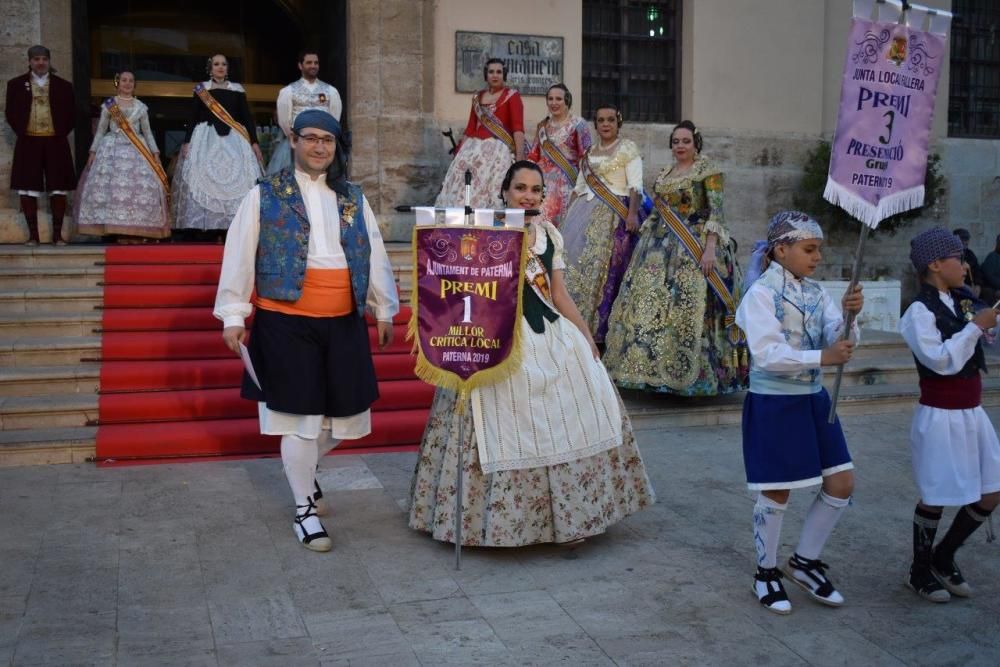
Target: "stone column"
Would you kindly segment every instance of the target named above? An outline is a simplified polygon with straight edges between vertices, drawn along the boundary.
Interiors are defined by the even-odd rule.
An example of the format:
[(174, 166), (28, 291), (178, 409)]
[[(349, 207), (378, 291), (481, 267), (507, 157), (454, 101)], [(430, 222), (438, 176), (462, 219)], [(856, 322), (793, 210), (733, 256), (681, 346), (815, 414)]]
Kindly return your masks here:
[(378, 217), (386, 240), (409, 241), (413, 215), (394, 213), (394, 206), (432, 203), (438, 191), (447, 163), (446, 144), (433, 117), (433, 27), (434, 5), (433, 0), (350, 0), (348, 6), (348, 124), (353, 136), (353, 153), (350, 169), (351, 179), (361, 183), (370, 202)]
[[(0, 33), (0, 78), (3, 84), (0, 88), (0, 97), (6, 97), (6, 81), (27, 72), (27, 49), (34, 44), (43, 44), (51, 50), (53, 65), (62, 78), (72, 81), (71, 0), (5, 0), (0, 6), (0, 23), (5, 27)], [(18, 196), (9, 189), (15, 135), (4, 121), (0, 130), (0, 243), (20, 243), (27, 239), (27, 229), (19, 209)], [(43, 240), (47, 240), (51, 231), (47, 197), (40, 200), (39, 225)], [(0, 103), (5, 105), (5, 98)]]

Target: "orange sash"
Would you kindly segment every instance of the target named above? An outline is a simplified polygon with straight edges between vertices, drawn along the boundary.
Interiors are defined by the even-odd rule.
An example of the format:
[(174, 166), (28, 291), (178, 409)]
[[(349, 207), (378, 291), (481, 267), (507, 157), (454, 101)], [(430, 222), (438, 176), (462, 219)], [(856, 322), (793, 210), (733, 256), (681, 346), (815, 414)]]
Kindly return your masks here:
[(210, 111), (216, 117), (242, 136), (248, 143), (252, 143), (249, 133), (245, 127), (234, 119), (229, 113), (211, 94), (209, 90), (205, 87), (203, 83), (199, 83), (194, 89), (194, 92)]
[[(516, 145), (513, 136), (508, 132), (499, 119), (486, 107), (480, 104), (479, 98), (480, 94), (476, 93), (473, 97), (473, 109), (478, 119), (489, 132), (506, 144), (512, 154), (516, 154)], [(506, 90), (502, 96), (496, 101), (497, 106), (507, 99), (511, 91)]]
[(353, 297), (349, 269), (324, 269), (306, 268), (300, 299), (293, 302), (256, 297), (256, 307), (291, 315), (314, 317), (337, 317), (349, 314), (353, 309)]
[(538, 135), (541, 151), (555, 164), (563, 171), (571, 183), (575, 184), (578, 177), (578, 170), (553, 141), (549, 138), (544, 126), (540, 126), (538, 130)]
[(160, 181), (165, 192), (169, 195), (169, 180), (159, 160), (150, 150), (131, 126), (124, 113), (113, 98), (108, 98), (104, 104), (110, 116), (118, 125), (121, 130), (148, 164)]

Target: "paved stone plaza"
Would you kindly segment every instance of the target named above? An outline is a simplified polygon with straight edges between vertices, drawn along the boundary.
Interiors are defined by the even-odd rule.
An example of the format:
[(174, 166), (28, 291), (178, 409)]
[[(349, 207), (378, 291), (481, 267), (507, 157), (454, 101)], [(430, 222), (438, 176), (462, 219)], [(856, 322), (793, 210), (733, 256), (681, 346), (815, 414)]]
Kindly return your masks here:
[[(848, 603), (841, 609), (823, 608), (790, 589), (794, 610), (790, 617), (771, 616), (751, 595), (750, 495), (743, 486), (738, 427), (702, 427), (641, 432), (639, 441), (658, 496), (656, 506), (575, 547), (548, 546), (507, 550), (466, 549), (463, 570), (453, 570), (453, 549), (407, 529), (404, 508), (415, 454), (329, 457), (321, 477), (335, 511), (329, 527), (336, 545), (330, 554), (309, 553), (293, 539), (287, 486), (277, 459), (100, 468), (85, 464), (0, 469), (0, 665), (434, 665), (438, 664), (701, 665), (709, 664), (994, 665), (1000, 663), (1000, 548), (977, 533), (958, 558), (977, 596), (936, 607), (901, 586), (909, 555), (913, 491), (909, 469), (906, 414), (844, 417), (858, 468), (855, 500), (823, 555)], [(785, 526), (783, 555), (791, 554), (812, 491), (795, 492)], [(990, 408), (991, 419), (1000, 424), (1000, 408)]]

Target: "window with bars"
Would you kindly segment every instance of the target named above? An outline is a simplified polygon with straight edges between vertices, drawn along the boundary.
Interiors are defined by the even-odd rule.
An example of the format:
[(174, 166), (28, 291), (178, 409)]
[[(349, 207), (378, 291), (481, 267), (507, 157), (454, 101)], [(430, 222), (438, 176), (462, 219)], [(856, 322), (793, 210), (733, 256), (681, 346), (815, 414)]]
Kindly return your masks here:
[(583, 0), (583, 34), (582, 111), (589, 119), (598, 105), (609, 102), (619, 104), (626, 119), (635, 122), (675, 122), (679, 120), (680, 98), (680, 64), (681, 0)]
[(949, 136), (962, 137), (1000, 138), (1000, 4), (995, 0), (954, 0), (952, 10), (954, 14), (950, 33), (951, 47), (948, 129)]

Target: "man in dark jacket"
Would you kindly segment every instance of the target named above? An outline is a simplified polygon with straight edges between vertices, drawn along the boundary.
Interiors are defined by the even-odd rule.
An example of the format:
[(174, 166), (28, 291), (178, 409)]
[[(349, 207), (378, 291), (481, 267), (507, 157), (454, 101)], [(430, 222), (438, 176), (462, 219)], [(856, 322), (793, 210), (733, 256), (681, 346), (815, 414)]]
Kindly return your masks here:
[(55, 245), (66, 245), (61, 236), (62, 224), (66, 209), (66, 193), (76, 187), (76, 176), (67, 137), (74, 127), (74, 96), (72, 84), (55, 75), (50, 65), (50, 50), (37, 44), (28, 49), (29, 72), (7, 82), (5, 116), (16, 136), (10, 187), (19, 194), (21, 207), (29, 230), (27, 245), (37, 245), (39, 241), (37, 210), (38, 197), (45, 192), (49, 193), (52, 218), (52, 240)]

